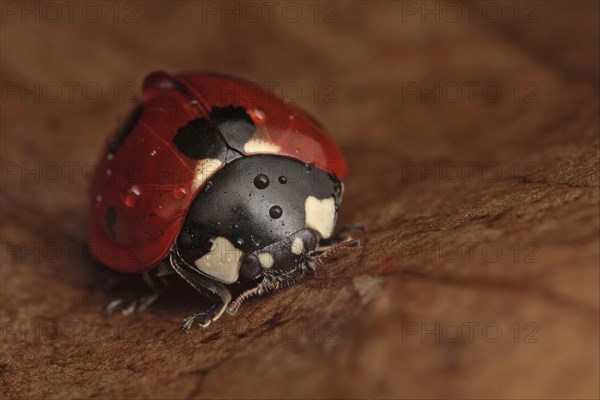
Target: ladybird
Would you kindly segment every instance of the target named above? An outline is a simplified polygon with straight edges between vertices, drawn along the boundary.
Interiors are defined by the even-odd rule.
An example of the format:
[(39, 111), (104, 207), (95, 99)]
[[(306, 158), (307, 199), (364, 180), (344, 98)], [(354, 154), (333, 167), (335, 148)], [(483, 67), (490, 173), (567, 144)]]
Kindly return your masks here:
[(350, 229), (362, 227), (355, 225), (334, 234), (347, 166), (344, 156), (322, 126), (300, 109), (288, 104), (257, 85), (240, 79), (209, 73), (185, 73), (172, 76), (164, 72), (154, 72), (144, 79), (141, 100), (107, 143), (98, 166), (99, 176), (91, 188), (92, 203), (88, 247), (92, 256), (107, 267), (121, 272), (142, 273), (156, 290), (153, 294), (129, 303), (119, 299), (108, 304), (107, 313), (122, 307), (127, 312), (145, 308), (159, 296), (155, 278), (171, 274), (177, 275), (198, 291), (215, 301), (209, 309), (192, 315), (184, 320), (182, 328), (186, 332), (195, 322), (204, 327), (220, 318), (225, 311), (234, 315), (244, 300), (291, 285), (316, 268), (321, 258), (339, 249), (358, 245), (358, 241), (345, 234)]

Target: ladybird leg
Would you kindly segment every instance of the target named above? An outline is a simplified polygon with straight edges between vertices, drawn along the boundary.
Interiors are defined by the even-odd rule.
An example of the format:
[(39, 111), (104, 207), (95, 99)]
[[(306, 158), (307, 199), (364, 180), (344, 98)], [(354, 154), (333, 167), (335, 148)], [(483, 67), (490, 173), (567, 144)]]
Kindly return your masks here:
[[(123, 310), (123, 315), (128, 315), (134, 312), (140, 312), (145, 310), (157, 300), (163, 291), (163, 287), (152, 278), (148, 272), (144, 272), (142, 276), (144, 281), (148, 287), (152, 290), (152, 293), (141, 297), (137, 299), (130, 303), (128, 307)], [(165, 281), (161, 280), (164, 285)]]
[(353, 231), (364, 232), (365, 228), (362, 224), (355, 223), (353, 224), (349, 224), (343, 227), (336, 233), (330, 238), (326, 239), (321, 239), (317, 247), (312, 254), (316, 254), (317, 255), (326, 251), (335, 249), (341, 246), (345, 248), (352, 247), (356, 247), (360, 245), (360, 241), (347, 233)]
[(187, 332), (196, 320), (204, 328), (210, 325), (210, 323), (219, 319), (226, 310), (232, 299), (231, 294), (224, 285), (219, 282), (207, 278), (200, 273), (183, 262), (179, 262), (173, 252), (170, 256), (171, 265), (175, 272), (179, 275), (195, 289), (199, 292), (203, 294), (218, 298), (219, 302), (216, 303), (207, 310), (203, 312), (191, 315), (184, 320), (181, 330)]
[(152, 293), (133, 299), (118, 298), (108, 303), (104, 308), (104, 312), (107, 316), (113, 314), (117, 309), (122, 309), (122, 315), (129, 315), (135, 312), (140, 312), (146, 309), (158, 299), (163, 290), (163, 288), (155, 281), (152, 278), (146, 271), (143, 275), (144, 282), (152, 291)]
[[(219, 308), (221, 307), (220, 303), (216, 303), (207, 310), (207, 311), (199, 313), (193, 314), (185, 318), (181, 326), (181, 331), (185, 332), (187, 333), (191, 328), (196, 321), (203, 328), (208, 327), (213, 320), (212, 315), (219, 312)], [(215, 318), (215, 320), (222, 314), (222, 310), (218, 317)]]
[(344, 238), (343, 240), (332, 243), (328, 242), (323, 245), (322, 241), (315, 251), (311, 253), (311, 262), (307, 263), (308, 268), (314, 271), (318, 265), (322, 262), (324, 258), (337, 253), (341, 250), (351, 249), (360, 246), (360, 240), (351, 238)]
[(123, 298), (119, 298), (112, 301), (107, 304), (104, 308), (104, 313), (108, 316), (112, 314), (119, 309), (121, 309), (123, 315), (129, 315), (135, 312), (139, 312), (143, 311), (156, 301), (160, 295), (160, 293), (154, 293), (142, 296), (133, 300), (128, 300)]
[(363, 224), (357, 223), (352, 223), (344, 226), (340, 229), (336, 235), (337, 236), (343, 235), (345, 233), (351, 231), (357, 231), (364, 232), (365, 228)]
[(130, 302), (127, 306), (123, 308), (122, 313), (124, 315), (129, 315), (135, 312), (141, 312), (148, 308), (152, 304), (159, 298), (159, 293), (154, 293), (138, 298)]
[(360, 232), (364, 232), (365, 228), (363, 224), (354, 223), (353, 224), (349, 224), (342, 227), (334, 236), (329, 239), (321, 241), (320, 245), (325, 246), (345, 241), (353, 238), (347, 234), (350, 232), (355, 231)]
[(104, 306), (104, 313), (107, 317), (108, 316), (112, 314), (126, 302), (126, 300), (122, 298), (118, 298), (109, 302), (109, 303)]

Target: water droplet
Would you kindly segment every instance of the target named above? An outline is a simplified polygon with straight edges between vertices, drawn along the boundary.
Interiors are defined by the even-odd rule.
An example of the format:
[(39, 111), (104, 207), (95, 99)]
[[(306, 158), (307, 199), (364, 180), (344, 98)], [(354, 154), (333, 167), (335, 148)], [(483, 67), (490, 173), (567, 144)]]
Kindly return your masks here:
[(101, 195), (97, 195), (95, 198), (96, 202), (102, 202), (103, 198)]
[(153, 151), (149, 154), (154, 157), (155, 155), (156, 157), (157, 151), (155, 150), (151, 150)]
[(208, 181), (205, 185), (205, 186), (204, 190), (207, 191), (213, 186), (213, 181)]
[(112, 173), (112, 170), (111, 169), (107, 169), (106, 172), (106, 173), (109, 177)]
[(251, 117), (253, 121), (256, 125), (262, 125), (264, 124), (266, 120), (266, 116), (264, 111), (260, 108), (254, 108), (250, 113)]
[(131, 185), (125, 192), (122, 196), (122, 200), (125, 205), (130, 208), (135, 206), (138, 201), (140, 196), (141, 196), (141, 190), (139, 186), (137, 185)]
[(254, 184), (258, 189), (262, 189), (266, 188), (269, 184), (269, 180), (267, 176), (263, 174), (260, 174), (256, 176), (254, 180)]
[(112, 160), (114, 156), (113, 153), (108, 153), (106, 157), (107, 160)]
[(175, 199), (182, 199), (188, 195), (189, 191), (187, 187), (185, 186), (179, 186), (173, 190), (173, 195)]
[(278, 181), (282, 184), (286, 184), (287, 182), (287, 177), (283, 176), (280, 176), (278, 179)]
[(300, 153), (300, 148), (295, 148), (295, 153), (298, 154)]
[(292, 120), (296, 119), (295, 118), (294, 115), (289, 115), (289, 119)]
[(269, 215), (274, 219), (277, 219), (281, 217), (282, 215), (282, 211), (281, 207), (277, 206), (272, 206), (269, 211)]
[(242, 238), (238, 238), (235, 243), (238, 246), (236, 247), (240, 247), (244, 245), (244, 240)]

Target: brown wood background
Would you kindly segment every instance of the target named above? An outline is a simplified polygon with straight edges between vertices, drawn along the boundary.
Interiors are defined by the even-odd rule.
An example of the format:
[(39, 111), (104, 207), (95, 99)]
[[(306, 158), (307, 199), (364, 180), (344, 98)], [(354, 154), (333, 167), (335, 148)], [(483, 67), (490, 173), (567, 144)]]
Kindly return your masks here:
[[(292, 3), (303, 11), (299, 21), (293, 22), (295, 10), (278, 5), (270, 22), (267, 7), (256, 2), (264, 17), (253, 23), (254, 11), (230, 2), (233, 12), (221, 20), (222, 3), (197, 1), (120, 3), (105, 2), (77, 3), (71, 15), (63, 6), (59, 17), (43, 3), (27, 3), (33, 14), (24, 12), (22, 2), (2, 2), (1, 53), (2, 93), (1, 134), (2, 147), (1, 392), (5, 398), (127, 397), (162, 398), (200, 397), (599, 398), (598, 85), (598, 2), (485, 2), (476, 4), (472, 18), (463, 4), (461, 19), (444, 2), (319, 3), (317, 23), (313, 2)], [(127, 103), (146, 73), (155, 70), (213, 70), (287, 88), (287, 97), (310, 111), (328, 126), (348, 157), (351, 169), (340, 222), (362, 221), (367, 227), (363, 247), (335, 257), (315, 275), (295, 287), (244, 305), (236, 318), (228, 317), (206, 330), (196, 329), (187, 335), (178, 332), (180, 320), (203, 305), (195, 294), (177, 290), (143, 314), (103, 318), (102, 305), (121, 293), (142, 290), (137, 278), (110, 273), (81, 254), (88, 221), (86, 192), (100, 146), (132, 104)], [(411, 94), (418, 85), (434, 93)], [(435, 10), (421, 20), (422, 6)], [(103, 14), (93, 23), (96, 9)]]

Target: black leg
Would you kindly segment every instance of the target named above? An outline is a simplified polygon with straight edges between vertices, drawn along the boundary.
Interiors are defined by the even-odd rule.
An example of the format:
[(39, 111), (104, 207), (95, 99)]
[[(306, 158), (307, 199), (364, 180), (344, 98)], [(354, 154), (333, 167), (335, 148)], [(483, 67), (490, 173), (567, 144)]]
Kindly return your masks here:
[(353, 223), (344, 226), (339, 230), (335, 236), (342, 236), (346, 233), (350, 231), (358, 231), (363, 232), (365, 229), (364, 225), (357, 223)]
[(112, 314), (120, 308), (123, 315), (129, 315), (135, 312), (143, 311), (157, 300), (163, 291), (163, 287), (158, 282), (154, 281), (148, 273), (144, 273), (143, 276), (144, 281), (151, 290), (152, 288), (152, 293), (133, 299), (118, 298), (108, 303), (104, 308), (104, 312), (107, 316)]
[(337, 253), (341, 250), (351, 249), (360, 246), (360, 240), (352, 238), (352, 237), (339, 234), (328, 240), (322, 240), (317, 248), (310, 254), (311, 258), (311, 262), (307, 264), (311, 270), (315, 270), (318, 265), (327, 257)]
[(348, 235), (349, 232), (364, 232), (365, 229), (363, 225), (355, 223), (353, 224), (345, 225), (329, 239), (322, 239), (319, 244), (319, 248), (317, 248), (317, 252), (319, 252), (323, 249), (330, 247), (339, 243), (348, 241), (355, 240), (351, 235)]
[(207, 310), (203, 312), (194, 314), (186, 318), (183, 323), (181, 329), (186, 332), (190, 329), (194, 322), (198, 322), (202, 327), (207, 327), (213, 322), (220, 318), (231, 302), (232, 298), (231, 294), (226, 287), (222, 284), (206, 277), (196, 270), (180, 260), (177, 254), (171, 253), (170, 258), (170, 262), (173, 269), (179, 275), (187, 282), (199, 292), (209, 296), (218, 298), (218, 302), (216, 303)]

